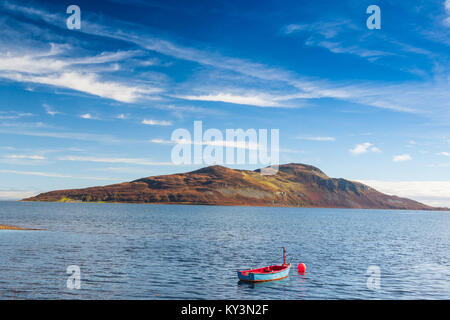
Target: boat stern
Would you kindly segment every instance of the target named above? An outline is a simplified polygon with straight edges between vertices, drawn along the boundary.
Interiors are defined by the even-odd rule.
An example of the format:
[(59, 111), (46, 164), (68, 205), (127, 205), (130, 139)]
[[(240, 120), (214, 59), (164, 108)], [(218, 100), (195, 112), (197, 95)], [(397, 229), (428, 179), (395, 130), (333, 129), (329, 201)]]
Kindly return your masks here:
[(237, 271), (237, 275), (239, 279), (239, 280), (244, 281), (254, 281), (254, 274), (250, 272), (241, 271)]

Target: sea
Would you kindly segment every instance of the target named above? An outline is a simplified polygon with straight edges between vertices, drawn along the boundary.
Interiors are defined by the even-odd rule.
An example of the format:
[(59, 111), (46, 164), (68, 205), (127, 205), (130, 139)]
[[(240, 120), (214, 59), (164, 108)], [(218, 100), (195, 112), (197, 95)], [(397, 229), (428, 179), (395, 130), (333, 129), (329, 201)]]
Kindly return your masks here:
[[(2, 201), (0, 205), (0, 224), (39, 229), (24, 231), (0, 230), (0, 299), (228, 299), (233, 300), (268, 299), (300, 300), (305, 299), (450, 299), (450, 212), (343, 209), (253, 207), (176, 205), (70, 203), (49, 203)], [(282, 247), (286, 248), (286, 261), (293, 263), (289, 277), (282, 280), (256, 284), (238, 282), (236, 271), (282, 263)], [(306, 272), (300, 274), (296, 266), (300, 263), (306, 264)]]

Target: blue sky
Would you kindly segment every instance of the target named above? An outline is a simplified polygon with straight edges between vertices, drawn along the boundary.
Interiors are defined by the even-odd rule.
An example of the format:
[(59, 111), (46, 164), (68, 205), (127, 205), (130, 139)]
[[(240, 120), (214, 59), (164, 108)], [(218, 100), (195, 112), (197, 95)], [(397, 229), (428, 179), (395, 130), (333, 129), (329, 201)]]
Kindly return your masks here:
[[(202, 120), (204, 128), (280, 129), (280, 163), (299, 162), (315, 165), (331, 176), (363, 181), (382, 191), (409, 197), (431, 204), (450, 206), (450, 58), (450, 1), (232, 1), (128, 1), (111, 0), (67, 3), (59, 1), (0, 1), (0, 199), (16, 198), (48, 190), (110, 184), (152, 175), (189, 171), (200, 166), (174, 166), (170, 157), (172, 146), (166, 142), (177, 127), (193, 131), (193, 121)], [(376, 3), (381, 9), (381, 30), (369, 30), (366, 26), (366, 7)], [(66, 9), (71, 3), (81, 7), (81, 30), (68, 30)], [(254, 169), (258, 166), (241, 165), (234, 167)]]

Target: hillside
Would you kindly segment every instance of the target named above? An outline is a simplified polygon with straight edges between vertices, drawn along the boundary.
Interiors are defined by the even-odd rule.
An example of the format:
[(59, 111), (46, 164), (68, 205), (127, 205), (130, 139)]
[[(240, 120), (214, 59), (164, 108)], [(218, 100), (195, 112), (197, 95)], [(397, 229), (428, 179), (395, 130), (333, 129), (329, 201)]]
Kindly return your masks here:
[(24, 201), (71, 201), (104, 202), (151, 203), (174, 204), (229, 205), (260, 206), (293, 206), (316, 207), (351, 208), (395, 209), (428, 210), (437, 209), (409, 199), (386, 195), (364, 184), (343, 179), (330, 178), (318, 168), (303, 164), (287, 164), (281, 165), (278, 174), (270, 176), (260, 174), (259, 169), (254, 171), (229, 169), (221, 166), (213, 166), (186, 173), (148, 177), (129, 182), (99, 187), (54, 191), (40, 194), (35, 197), (24, 199)]

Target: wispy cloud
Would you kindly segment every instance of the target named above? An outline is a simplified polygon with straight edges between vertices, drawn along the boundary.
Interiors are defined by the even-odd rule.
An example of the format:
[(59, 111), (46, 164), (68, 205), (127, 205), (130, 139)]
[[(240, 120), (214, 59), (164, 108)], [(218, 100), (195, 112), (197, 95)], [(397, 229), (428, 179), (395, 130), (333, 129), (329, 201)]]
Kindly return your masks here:
[(121, 102), (133, 102), (149, 94), (159, 92), (159, 90), (149, 88), (128, 86), (117, 82), (107, 81), (102, 81), (98, 75), (94, 73), (85, 73), (73, 71), (74, 72), (67, 72), (38, 75), (30, 75), (18, 73), (4, 73), (2, 77), (12, 80), (22, 82), (29, 82), (57, 86), (57, 87), (66, 88), (87, 93), (104, 98), (112, 99)]
[[(308, 37), (305, 41), (305, 45), (325, 48), (331, 52), (339, 54), (349, 54), (358, 56), (372, 62), (374, 62), (383, 57), (394, 56), (412, 53), (432, 57), (433, 53), (428, 50), (421, 48), (399, 41), (391, 33), (387, 36), (384, 34), (373, 34), (368, 35), (365, 26), (348, 19), (343, 19), (338, 20), (320, 21), (308, 24), (292, 24), (284, 26), (282, 30), (284, 34), (289, 35), (300, 33), (307, 35)], [(380, 42), (384, 43), (383, 50), (380, 50)], [(352, 40), (357, 37), (360, 40), (356, 43)]]
[(288, 35), (293, 33), (301, 31), (306, 29), (306, 25), (298, 24), (291, 24), (284, 26), (282, 29), (283, 33), (288, 34)]
[(335, 137), (323, 136), (305, 136), (303, 137), (298, 137), (296, 138), (302, 140), (317, 141), (335, 141), (336, 139)]
[(12, 155), (6, 155), (5, 158), (10, 159), (18, 159), (35, 160), (43, 160), (47, 159), (43, 156), (39, 155), (20, 155), (14, 154)]
[(103, 157), (81, 156), (63, 156), (58, 158), (58, 160), (63, 161), (74, 161), (83, 162), (106, 163), (118, 163), (138, 165), (153, 166), (174, 165), (170, 162), (157, 162), (151, 161), (147, 159), (131, 158), (109, 158)]
[(20, 130), (10, 130), (0, 129), (0, 133), (4, 134), (13, 135), (20, 135), (38, 137), (48, 137), (58, 139), (63, 139), (100, 142), (98, 143), (115, 144), (137, 142), (132, 140), (121, 139), (111, 135), (103, 134), (86, 133), (80, 132), (56, 131), (48, 131), (26, 130), (30, 128), (20, 128)]
[(47, 104), (43, 104), (44, 110), (45, 108), (46, 113), (52, 116), (54, 116), (60, 113), (60, 112), (57, 111), (49, 105)]
[(344, 35), (361, 33), (361, 28), (350, 20), (345, 19), (338, 21), (324, 21), (308, 24), (291, 24), (283, 27), (283, 32), (288, 35), (296, 33), (305, 33), (309, 35), (305, 42), (306, 46), (316, 46), (324, 48), (334, 53), (340, 53), (351, 54), (366, 58), (375, 58), (383, 56), (390, 55), (390, 53), (377, 49), (370, 49), (371, 45), (362, 36), (359, 40), (364, 41), (364, 46), (357, 45), (353, 42), (346, 41)]
[(172, 115), (179, 119), (183, 119), (186, 115), (194, 113), (195, 114), (200, 114), (201, 116), (212, 115), (219, 115), (225, 113), (212, 108), (206, 108), (194, 106), (189, 106), (167, 105), (169, 106), (164, 105), (162, 106), (157, 106), (158, 109), (170, 111)]
[(372, 58), (372, 59), (377, 57), (390, 55), (389, 53), (379, 50), (372, 50), (364, 48), (354, 45), (349, 46), (345, 46), (342, 42), (336, 41), (320, 41), (316, 42), (311, 40), (306, 41), (306, 45), (314, 45), (319, 46), (325, 48), (334, 53), (338, 53), (353, 54), (365, 58)]
[(147, 168), (141, 168), (119, 167), (106, 167), (102, 168), (92, 168), (87, 170), (92, 171), (105, 171), (109, 172), (126, 173), (139, 174), (142, 176), (148, 175), (152, 171)]
[(83, 57), (71, 60), (71, 64), (103, 64), (113, 62), (120, 61), (134, 57), (141, 54), (143, 52), (136, 50), (132, 50), (130, 51), (105, 52), (100, 53), (99, 55), (87, 57)]
[(203, 95), (195, 96), (181, 96), (179, 97), (187, 100), (208, 101), (217, 101), (230, 103), (235, 104), (249, 105), (253, 106), (264, 107), (277, 107), (281, 105), (273, 99), (275, 98), (268, 95), (251, 95), (245, 96), (239, 95), (235, 95), (228, 93), (218, 93), (216, 94)]
[(59, 46), (61, 49), (55, 50), (55, 45), (51, 43), (49, 51), (44, 51), (31, 48), (26, 48), (27, 53), (23, 54), (14, 49), (0, 53), (0, 78), (3, 78), (19, 82), (36, 83), (74, 90), (105, 98), (127, 103), (133, 102), (161, 91), (161, 89), (134, 82), (134, 84), (126, 83), (126, 78), (122, 82), (116, 81), (106, 80), (97, 73), (86, 71), (86, 65), (93, 65), (106, 63), (126, 59), (137, 54), (138, 51), (119, 52), (104, 52), (99, 55), (91, 57), (90, 56), (77, 58), (76, 57), (68, 58), (61, 56), (62, 51), (66, 54), (67, 48)]
[(0, 120), (10, 120), (19, 119), (21, 118), (33, 116), (33, 114), (31, 113), (26, 112), (8, 111), (9, 112), (0, 111)]
[(7, 54), (0, 55), (0, 70), (4, 73), (9, 72), (13, 72), (31, 74), (36, 74), (58, 72), (63, 70), (69, 66), (69, 63), (64, 61), (41, 56), (39, 52), (32, 55), (18, 56), (11, 52), (5, 53)]
[(61, 22), (62, 15), (52, 13), (29, 6), (21, 6), (9, 1), (2, 1), (0, 4), (4, 8), (13, 12), (20, 12), (27, 16), (40, 19), (50, 24), (56, 24)]
[(87, 180), (115, 180), (110, 178), (83, 176), (76, 176), (64, 174), (54, 173), (49, 172), (29, 171), (8, 170), (4, 169), (0, 169), (0, 173), (12, 174), (23, 175), (38, 176), (42, 177), (61, 178), (73, 178)]
[(438, 155), (440, 155), (450, 157), (450, 152), (442, 152), (438, 153)]
[[(296, 89), (298, 93), (286, 95), (275, 94), (271, 99), (267, 92), (265, 98), (252, 98), (246, 95), (239, 95), (221, 92), (203, 95), (176, 95), (180, 97), (195, 99), (202, 99), (212, 101), (223, 101), (233, 103), (245, 103), (258, 106), (274, 106), (279, 105), (281, 101), (292, 99), (334, 98), (347, 100), (376, 107), (406, 112), (416, 112), (417, 110), (410, 106), (415, 99), (405, 99), (412, 94), (410, 88), (387, 87), (384, 83), (382, 86), (372, 83), (351, 84), (353, 85), (331, 83), (324, 80), (313, 80), (283, 69), (271, 67), (243, 59), (223, 56), (218, 53), (180, 46), (172, 42), (149, 35), (143, 30), (139, 34), (131, 31), (125, 35), (114, 28), (106, 26), (97, 25), (88, 32), (94, 34), (131, 42), (147, 50), (153, 51), (182, 60), (192, 61), (207, 66), (238, 73), (247, 77), (264, 81), (287, 83), (291, 89)], [(431, 96), (441, 101), (442, 92), (434, 92)], [(400, 97), (395, 96), (400, 92), (405, 94)]]
[(43, 172), (30, 171), (26, 171), (10, 170), (0, 169), (0, 173), (9, 173), (22, 175), (26, 175), (39, 176), (46, 177), (65, 178), (69, 178), (73, 177), (71, 175), (55, 173)]

